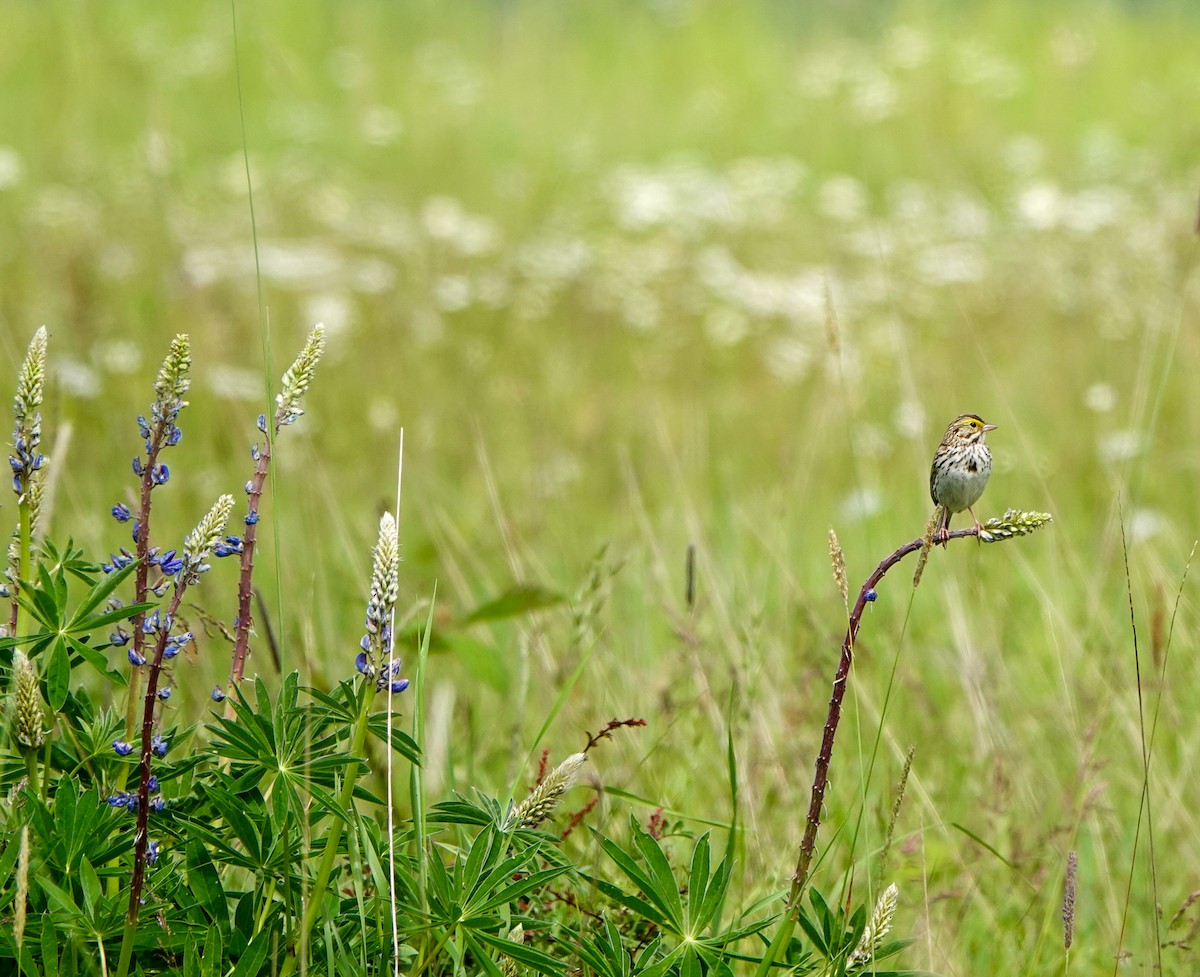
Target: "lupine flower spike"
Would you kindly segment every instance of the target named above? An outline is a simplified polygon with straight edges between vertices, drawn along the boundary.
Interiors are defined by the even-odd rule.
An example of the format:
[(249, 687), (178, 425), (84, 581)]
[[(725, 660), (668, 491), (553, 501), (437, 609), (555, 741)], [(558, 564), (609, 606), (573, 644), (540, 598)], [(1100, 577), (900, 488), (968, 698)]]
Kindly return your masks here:
[(152, 756), (165, 756), (168, 744), (161, 736), (153, 732), (156, 706), (171, 696), (171, 687), (158, 688), (163, 663), (171, 647), (173, 655), (193, 637), (190, 633), (172, 636), (171, 631), (185, 592), (210, 568), (207, 562), (215, 546), (222, 538), (235, 501), (231, 495), (222, 495), (186, 538), (174, 579), (174, 593), (165, 612), (157, 610), (145, 618), (141, 631), (155, 636), (153, 659), (148, 669), (141, 730), (140, 775), (139, 788), (131, 808), (138, 816), (135, 838), (134, 866), (127, 919), (131, 924), (137, 921), (146, 868), (152, 861), (150, 854), (157, 851), (148, 837), (150, 813), (161, 811), (166, 803), (161, 796), (150, 797), (159, 788), (158, 778), (151, 774)]
[(45, 741), (45, 729), (41, 695), (38, 684), (37, 668), (20, 649), (13, 652), (13, 669), (15, 676), (15, 718), (16, 738), (21, 746), (33, 750), (40, 748)]
[(518, 805), (513, 809), (506, 820), (505, 829), (525, 828), (529, 829), (537, 827), (550, 817), (565, 791), (574, 785), (580, 770), (587, 759), (586, 754), (581, 752), (570, 756), (560, 764)]
[(13, 490), (17, 497), (18, 511), (18, 526), (10, 548), (3, 595), (12, 598), (9, 626), (10, 634), (16, 632), (18, 607), (15, 597), (19, 579), (28, 577), (30, 552), (39, 514), (45, 457), (40, 453), (41, 429), (40, 407), (43, 399), (48, 336), (44, 326), (38, 329), (30, 343), (19, 374), (13, 408), (14, 416), (13, 453), (9, 456)]
[(261, 444), (255, 442), (251, 447), (251, 457), (255, 464), (254, 476), (245, 483), (245, 491), (248, 497), (248, 510), (244, 519), (245, 529), (243, 537), (229, 536), (214, 549), (214, 555), (221, 557), (238, 554), (240, 558), (240, 574), (234, 648), (231, 664), (230, 687), (242, 680), (249, 651), (249, 636), (252, 624), (251, 597), (251, 581), (260, 501), (272, 454), (272, 438), (283, 427), (295, 423), (303, 414), (301, 402), (314, 376), (316, 367), (325, 349), (324, 326), (318, 323), (310, 333), (299, 355), (282, 377), (281, 389), (276, 398), (273, 433), (265, 415), (258, 415), (257, 428), (269, 438)]
[(894, 882), (881, 895), (857, 945), (848, 958), (846, 964), (846, 972), (871, 963), (882, 946), (884, 938), (890, 930), (898, 899), (898, 888)]
[[(170, 474), (168, 467), (158, 459), (163, 448), (176, 446), (182, 438), (182, 431), (178, 425), (179, 415), (188, 404), (184, 397), (190, 385), (191, 358), (189, 336), (179, 333), (173, 339), (155, 380), (155, 398), (150, 407), (150, 419), (139, 415), (137, 422), (145, 453), (133, 458), (132, 469), (141, 481), (137, 513), (132, 513), (123, 503), (113, 506), (112, 515), (120, 523), (133, 520), (132, 534), (137, 556), (124, 551), (103, 568), (108, 572), (135, 559), (140, 561), (136, 571), (134, 600), (144, 602), (150, 592), (160, 597), (165, 593), (166, 579), (178, 573), (180, 568), (174, 550), (161, 554), (150, 545), (150, 515), (152, 490), (168, 481)], [(135, 618), (129, 660), (137, 666), (146, 661), (146, 633), (141, 616)], [(136, 732), (137, 703), (140, 697), (139, 677), (136, 671), (131, 677), (128, 693), (126, 718), (128, 735), (132, 739)], [(162, 576), (151, 586), (150, 571), (153, 565)]]
[(361, 650), (356, 660), (356, 669), (367, 677), (375, 679), (377, 692), (390, 686), (392, 692), (398, 694), (408, 688), (409, 680), (399, 677), (400, 661), (392, 658), (392, 618), (398, 593), (398, 533), (395, 521), (390, 513), (384, 513), (380, 523), (379, 537), (374, 552), (371, 588), (365, 624), (366, 632), (360, 642)]

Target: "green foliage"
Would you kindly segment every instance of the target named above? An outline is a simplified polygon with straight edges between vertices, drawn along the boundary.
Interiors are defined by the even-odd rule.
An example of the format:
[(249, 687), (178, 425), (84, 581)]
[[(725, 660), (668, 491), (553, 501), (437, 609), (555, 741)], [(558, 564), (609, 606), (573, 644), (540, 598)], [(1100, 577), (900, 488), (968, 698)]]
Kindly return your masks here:
[[(534, 790), (518, 805), (480, 793), (443, 799), (426, 810), (419, 768), (423, 751), (418, 739), (375, 703), (403, 704), (408, 684), (391, 652), (398, 565), (396, 525), (388, 513), (380, 521), (358, 677), (325, 689), (302, 685), (299, 672), (285, 673), (274, 687), (261, 676), (217, 690), (208, 715), (165, 713), (167, 661), (172, 682), (187, 682), (187, 667), (175, 658), (195, 638), (176, 621), (184, 589), (201, 581), (216, 545), (238, 553), (239, 539), (222, 536), (233, 499), (224, 495), (187, 538), (183, 558), (134, 535), (141, 555), (94, 565), (77, 547), (28, 536), (30, 578), (15, 580), (23, 631), (0, 642), (11, 663), (11, 695), (21, 700), (0, 741), (4, 844), (0, 852), (0, 908), (18, 921), (0, 934), (0, 963), (51, 974), (85, 972), (96, 962), (118, 974), (225, 975), (391, 972), (393, 957), (413, 975), (567, 973), (582, 964), (601, 974), (730, 975), (757, 936), (778, 917), (760, 912), (722, 923), (734, 876), (728, 853), (713, 867), (708, 834), (696, 840), (679, 878), (661, 839), (632, 818), (626, 843), (596, 832), (601, 862), (538, 829), (552, 818), (596, 745), (642, 720), (612, 721), (558, 766), (542, 772)], [(483, 601), (460, 622), (463, 629), (555, 611), (579, 634), (602, 607), (601, 576), (593, 569), (578, 607), (546, 588), (519, 585)], [(140, 422), (150, 458), (177, 443), (178, 392), (187, 386), (184, 337), (176, 337), (170, 402), (155, 403), (156, 426)], [(411, 818), (395, 824), (396, 801), (380, 788), (379, 756), (388, 754), (412, 772)], [(154, 461), (137, 464), (143, 499), (140, 513), (113, 510), (118, 519), (148, 526), (150, 492), (168, 481)], [(416, 675), (421, 683), (431, 638), (426, 623)], [(124, 721), (114, 707), (122, 694), (129, 700)], [(249, 566), (243, 561), (240, 587), (248, 586)]]

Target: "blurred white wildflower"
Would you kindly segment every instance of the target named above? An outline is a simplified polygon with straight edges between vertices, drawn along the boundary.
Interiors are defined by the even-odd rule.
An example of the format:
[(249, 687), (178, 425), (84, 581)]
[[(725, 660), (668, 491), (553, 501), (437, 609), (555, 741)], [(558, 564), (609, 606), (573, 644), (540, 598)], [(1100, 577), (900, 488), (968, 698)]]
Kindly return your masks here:
[(1064, 23), (1057, 26), (1052, 33), (1050, 41), (1051, 54), (1057, 63), (1064, 68), (1077, 68), (1088, 62), (1094, 55), (1096, 48), (1096, 41), (1094, 35), (1074, 25)]
[(385, 146), (393, 144), (399, 140), (404, 131), (404, 124), (398, 112), (386, 106), (374, 105), (365, 110), (361, 118), (360, 129), (366, 142), (375, 146)]
[(984, 95), (997, 99), (1007, 99), (1017, 94), (1023, 85), (1019, 69), (1014, 64), (979, 42), (968, 41), (955, 48), (955, 77), (959, 82), (975, 89)]
[(430, 86), (441, 100), (448, 105), (461, 108), (470, 107), (478, 102), (484, 89), (484, 77), (478, 68), (466, 60), (450, 45), (443, 42), (434, 42), (428, 44), (417, 52), (415, 62), (420, 79)]
[(379, 294), (389, 291), (394, 285), (396, 274), (394, 265), (382, 259), (373, 257), (365, 257), (354, 262), (349, 269), (347, 282), (354, 291), (365, 294)]
[(1007, 167), (1016, 175), (1022, 177), (1030, 177), (1040, 169), (1044, 162), (1045, 150), (1041, 142), (1034, 136), (1027, 134), (1020, 134), (1009, 140), (1001, 153)]
[(305, 297), (303, 304), (302, 320), (324, 323), (327, 336), (333, 338), (343, 334), (348, 330), (353, 310), (353, 300), (342, 292), (330, 291), (315, 293)]
[(587, 241), (582, 238), (550, 235), (532, 240), (521, 246), (517, 253), (516, 264), (520, 273), (529, 278), (563, 282), (577, 278), (585, 272), (591, 263), (592, 251)]
[(465, 256), (477, 256), (492, 251), (497, 245), (499, 234), (494, 222), (487, 218), (470, 214), (456, 198), (444, 196), (435, 196), (427, 200), (421, 211), (421, 222), (429, 236)]
[(124, 339), (114, 339), (97, 342), (93, 348), (92, 358), (99, 368), (112, 375), (126, 375), (137, 372), (140, 368), (144, 359), (142, 347), (133, 341)]
[(814, 353), (810, 345), (799, 339), (788, 336), (782, 336), (770, 343), (764, 355), (765, 366), (771, 374), (784, 381), (796, 381), (807, 375), (814, 359)]
[(92, 194), (86, 191), (60, 185), (51, 185), (44, 188), (37, 193), (33, 201), (31, 211), (34, 222), (50, 229), (68, 229), (78, 232), (90, 232), (99, 228), (101, 219), (100, 208)]
[(931, 285), (959, 284), (983, 281), (988, 275), (990, 266), (983, 248), (972, 242), (943, 243), (926, 249), (916, 256), (915, 271), (924, 282)]
[(896, 69), (913, 70), (927, 63), (932, 45), (926, 33), (909, 25), (899, 24), (890, 29), (884, 39), (883, 48), (885, 60)]
[(1062, 221), (1065, 208), (1064, 195), (1056, 185), (1044, 181), (1026, 186), (1019, 192), (1016, 203), (1018, 215), (1026, 225), (1036, 230), (1047, 230), (1058, 226)]
[(1129, 516), (1129, 541), (1134, 544), (1143, 542), (1166, 532), (1169, 526), (1167, 519), (1159, 512), (1148, 509), (1134, 509)]
[(1129, 196), (1123, 189), (1113, 186), (1101, 186), (1089, 189), (1075, 195), (1069, 200), (1065, 215), (1065, 224), (1072, 230), (1083, 234), (1091, 233), (1108, 226), (1123, 225), (1126, 219), (1134, 209)]
[(1107, 413), (1115, 408), (1117, 400), (1117, 395), (1114, 387), (1110, 384), (1102, 382), (1097, 382), (1088, 387), (1084, 395), (1084, 404), (1092, 411), (1096, 413)]
[(898, 433), (907, 438), (918, 438), (924, 434), (926, 425), (926, 413), (923, 407), (918, 401), (907, 400), (898, 405), (893, 415), (893, 423)]
[(853, 490), (845, 496), (839, 504), (838, 509), (841, 520), (850, 523), (854, 523), (878, 514), (883, 509), (883, 494), (875, 487), (863, 486)]
[(230, 364), (215, 364), (206, 371), (205, 379), (206, 385), (212, 393), (221, 399), (251, 402), (263, 397), (265, 389), (261, 375), (256, 371), (246, 367)]
[(398, 426), (399, 414), (397, 406), (392, 400), (381, 397), (376, 397), (369, 403), (367, 411), (367, 422), (374, 431), (386, 433), (394, 432)]
[(817, 202), (819, 210), (825, 216), (846, 223), (861, 221), (866, 217), (869, 203), (867, 192), (861, 181), (849, 175), (836, 175), (826, 180), (819, 188), (817, 194)]
[(335, 85), (344, 90), (353, 90), (366, 86), (370, 79), (370, 68), (366, 57), (359, 51), (348, 45), (333, 50), (329, 57), (329, 69)]
[(157, 129), (150, 129), (144, 135), (142, 145), (142, 153), (147, 171), (155, 177), (165, 177), (169, 172), (171, 167), (172, 147), (170, 138), (164, 131)]
[(438, 308), (445, 312), (454, 312), (463, 310), (470, 304), (472, 298), (469, 280), (464, 275), (444, 275), (437, 278), (433, 284), (433, 299)]
[(1107, 463), (1117, 463), (1126, 461), (1138, 455), (1142, 449), (1142, 438), (1140, 433), (1133, 429), (1122, 429), (1111, 433), (1101, 438), (1098, 445), (1098, 450), (1101, 460)]
[(873, 123), (885, 120), (895, 114), (898, 101), (898, 90), (894, 81), (881, 69), (875, 67), (865, 71), (854, 79), (850, 93), (850, 105), (855, 118), (866, 123)]
[(23, 175), (24, 167), (21, 157), (16, 150), (11, 147), (0, 145), (0, 190), (8, 189), (20, 183)]
[(726, 179), (690, 160), (681, 159), (657, 168), (619, 166), (606, 181), (607, 194), (612, 204), (616, 223), (626, 230), (639, 231), (661, 226), (673, 226), (686, 231), (693, 231), (705, 224), (725, 225), (737, 222), (737, 208)]
[(723, 347), (736, 345), (746, 337), (750, 330), (750, 320), (744, 312), (724, 306), (720, 306), (711, 310), (705, 315), (704, 322), (705, 334), (713, 345)]
[(53, 368), (59, 385), (68, 394), (76, 397), (89, 399), (99, 396), (102, 388), (95, 370), (87, 364), (70, 356), (56, 358)]

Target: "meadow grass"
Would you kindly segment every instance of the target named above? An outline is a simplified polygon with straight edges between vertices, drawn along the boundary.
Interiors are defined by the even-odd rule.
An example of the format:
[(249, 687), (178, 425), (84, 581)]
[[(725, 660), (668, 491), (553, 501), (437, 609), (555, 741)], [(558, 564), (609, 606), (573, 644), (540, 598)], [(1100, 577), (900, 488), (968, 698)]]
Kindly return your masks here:
[[(836, 17), (763, 4), (328, 5), (305, 1), (238, 7), (238, 58), (267, 323), (260, 322), (229, 7), (49, 4), (12, 8), (0, 74), (0, 345), (10, 378), (38, 324), (52, 335), (43, 446), (55, 465), (45, 531), (101, 555), (126, 542), (106, 514), (132, 492), (128, 466), (150, 378), (172, 335), (192, 336), (196, 408), (173, 463), (181, 478), (156, 509), (157, 531), (181, 538), (212, 499), (242, 483), (266, 387), (317, 320), (326, 323), (328, 350), (303, 423), (278, 447), (256, 577), (287, 670), (326, 686), (350, 674), (361, 624), (361, 556), (392, 499), (398, 427), (406, 433), (400, 605), (423, 622), (437, 586), (426, 749), (429, 788), (523, 793), (542, 745), (565, 758), (611, 717), (646, 719), (593, 758), (600, 781), (695, 827), (733, 819), (725, 747), (736, 755), (739, 881), (748, 897), (786, 889), (807, 810), (813, 764), (846, 615), (826, 554), (830, 525), (842, 541), (851, 591), (886, 554), (926, 525), (928, 463), (946, 420), (969, 409), (998, 424), (983, 518), (1012, 506), (1054, 513), (1053, 528), (1003, 548), (961, 544), (934, 553), (918, 590), (891, 579), (868, 610), (846, 700), (816, 872), (831, 899), (844, 872), (859, 899), (899, 884), (895, 932), (919, 937), (904, 962), (949, 974), (1042, 973), (1063, 965), (1061, 906), (1068, 851), (1078, 852), (1071, 970), (1151, 972), (1158, 941), (1191, 940), (1194, 910), (1166, 926), (1198, 886), (1196, 600), (1181, 582), (1198, 527), (1194, 124), (1200, 113), (1196, 12), (1183, 4), (855, 4)], [(580, 600), (512, 620), (471, 625), (470, 612), (520, 582)], [(193, 716), (228, 669), (222, 643), (203, 637), (177, 710)], [(1150, 785), (1156, 858), (1150, 870), (1131, 597), (1146, 718), (1157, 717)], [(896, 781), (910, 746), (916, 750), (884, 877), (876, 873)], [(232, 568), (224, 590), (206, 580), (205, 612), (231, 617)], [(625, 822), (629, 803), (611, 795), (591, 818), (601, 828)], [(1190, 949), (1162, 950), (1164, 973), (1194, 971)], [(697, 603), (684, 602), (685, 553), (697, 547)], [(272, 684), (279, 674), (261, 645), (249, 666)]]

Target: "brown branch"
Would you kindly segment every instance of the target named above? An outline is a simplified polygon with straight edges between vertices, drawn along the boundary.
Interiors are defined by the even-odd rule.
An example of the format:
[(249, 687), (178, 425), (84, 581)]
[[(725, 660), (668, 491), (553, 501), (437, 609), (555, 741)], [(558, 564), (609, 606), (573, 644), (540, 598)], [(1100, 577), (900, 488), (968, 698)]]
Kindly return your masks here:
[[(853, 658), (853, 652), (864, 609), (874, 598), (875, 588), (890, 569), (907, 556), (921, 549), (927, 543), (923, 536), (903, 545), (883, 560), (866, 580), (862, 587), (850, 616), (833, 685), (820, 751), (817, 756), (815, 773), (811, 791), (812, 796), (787, 906), (790, 913), (798, 911), (800, 897), (810, 871), (815, 852), (817, 831), (819, 827), (836, 732), (841, 716), (842, 703)], [(975, 537), (979, 534), (975, 527), (950, 532), (950, 539)]]

